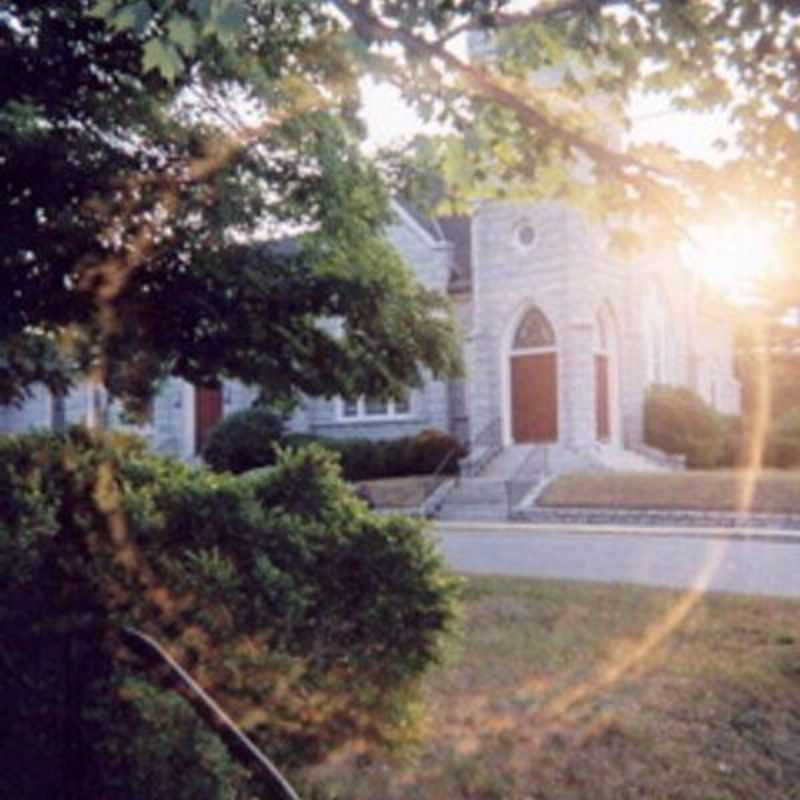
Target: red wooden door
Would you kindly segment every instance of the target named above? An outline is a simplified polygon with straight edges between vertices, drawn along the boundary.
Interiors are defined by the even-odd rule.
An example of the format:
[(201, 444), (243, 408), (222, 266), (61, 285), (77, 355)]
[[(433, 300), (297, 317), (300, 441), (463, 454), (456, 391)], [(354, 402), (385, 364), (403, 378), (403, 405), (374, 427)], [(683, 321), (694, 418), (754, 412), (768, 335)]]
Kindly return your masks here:
[(512, 434), (514, 442), (538, 442), (555, 441), (558, 437), (557, 362), (555, 353), (513, 356), (511, 360), (511, 388)]
[(196, 451), (200, 452), (206, 441), (209, 430), (223, 417), (223, 398), (221, 389), (217, 387), (206, 387), (196, 386), (195, 391), (195, 443)]
[(610, 438), (609, 394), (608, 357), (603, 355), (595, 355), (595, 399), (596, 421), (596, 435), (598, 440), (605, 441)]

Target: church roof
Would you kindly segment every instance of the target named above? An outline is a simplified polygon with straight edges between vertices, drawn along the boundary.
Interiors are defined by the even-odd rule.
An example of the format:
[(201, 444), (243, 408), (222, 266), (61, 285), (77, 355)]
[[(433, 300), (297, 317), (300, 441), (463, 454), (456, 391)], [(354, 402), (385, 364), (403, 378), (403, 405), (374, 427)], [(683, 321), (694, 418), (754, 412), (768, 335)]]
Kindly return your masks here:
[(436, 242), (446, 242), (452, 244), (454, 249), (454, 259), (447, 287), (451, 293), (461, 293), (470, 291), (472, 280), (471, 226), (471, 217), (467, 215), (447, 215), (431, 217), (406, 197), (396, 196), (393, 201), (423, 230)]
[(395, 197), (394, 200), (418, 225), (436, 241), (444, 241), (443, 235), (436, 218), (429, 217), (413, 203), (404, 197)]

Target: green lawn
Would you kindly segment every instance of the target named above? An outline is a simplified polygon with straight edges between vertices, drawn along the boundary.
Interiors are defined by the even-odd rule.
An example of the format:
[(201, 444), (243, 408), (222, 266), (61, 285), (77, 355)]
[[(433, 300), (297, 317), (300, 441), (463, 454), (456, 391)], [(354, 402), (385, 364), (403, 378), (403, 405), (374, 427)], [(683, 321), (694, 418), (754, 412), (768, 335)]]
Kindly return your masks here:
[(539, 500), (540, 505), (550, 507), (570, 507), (632, 509), (751, 510), (755, 512), (780, 513), (800, 513), (800, 471), (784, 471), (768, 470), (756, 472), (732, 471), (702, 471), (639, 473), (608, 472), (604, 473), (578, 473), (559, 477), (546, 488)]
[(393, 758), (352, 751), (303, 775), (303, 796), (319, 800), (619, 800), (634, 798), (682, 800), (800, 800), (800, 601), (729, 596), (690, 598), (672, 591), (517, 579), (481, 578), (466, 583), (463, 641), (448, 663), (428, 682), (424, 734), (417, 751)]

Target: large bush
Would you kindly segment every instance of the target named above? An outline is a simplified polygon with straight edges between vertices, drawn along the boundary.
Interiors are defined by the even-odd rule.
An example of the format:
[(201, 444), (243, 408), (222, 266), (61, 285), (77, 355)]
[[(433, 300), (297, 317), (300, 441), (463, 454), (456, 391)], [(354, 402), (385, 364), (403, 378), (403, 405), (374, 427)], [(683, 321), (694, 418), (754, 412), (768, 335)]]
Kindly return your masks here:
[(371, 440), (363, 438), (343, 439), (310, 436), (305, 434), (287, 436), (287, 443), (294, 445), (314, 441), (338, 455), (344, 477), (351, 482), (384, 478), (431, 474), (449, 457), (442, 469), (443, 474), (454, 474), (458, 467), (458, 461), (466, 452), (461, 444), (451, 436), (431, 428), (413, 436), (384, 440)]
[(238, 478), (132, 452), (122, 458), (106, 439), (75, 430), (63, 435), (37, 434), (0, 439), (0, 641), (4, 642), (0, 675), (0, 766), (7, 795), (20, 798), (75, 796), (118, 798), (241, 798), (267, 795), (256, 774), (233, 759), (218, 733), (207, 725), (154, 661), (135, 649), (120, 631), (126, 624), (148, 632), (168, 648), (282, 765), (310, 762), (355, 737), (383, 743), (406, 733), (420, 676), (435, 660), (453, 619), (454, 585), (419, 523), (402, 517), (382, 518), (370, 513), (342, 481), (331, 455), (316, 447), (285, 453), (271, 472)]
[(203, 460), (213, 469), (220, 471), (229, 471), (238, 474), (255, 468), (274, 464), (277, 458), (276, 447), (281, 441), (284, 431), (284, 420), (281, 414), (265, 407), (256, 406), (233, 413), (221, 420), (210, 432), (202, 453)]
[(785, 414), (772, 424), (769, 430), (764, 455), (764, 462), (766, 466), (772, 466), (782, 468), (793, 468), (800, 467), (800, 407)]
[(726, 456), (726, 433), (727, 425), (721, 415), (705, 402), (692, 390), (686, 387), (654, 386), (648, 392), (645, 405), (645, 443), (668, 453), (685, 455), (687, 466), (695, 468), (712, 468), (720, 465)]

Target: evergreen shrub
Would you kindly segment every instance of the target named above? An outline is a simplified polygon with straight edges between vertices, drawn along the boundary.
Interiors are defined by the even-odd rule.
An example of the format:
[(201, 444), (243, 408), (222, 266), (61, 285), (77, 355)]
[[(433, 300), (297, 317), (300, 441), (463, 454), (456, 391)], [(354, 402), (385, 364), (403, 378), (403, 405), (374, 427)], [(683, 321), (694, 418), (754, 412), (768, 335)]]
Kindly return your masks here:
[(800, 467), (800, 408), (796, 408), (782, 416), (772, 424), (769, 430), (764, 455), (764, 465), (782, 468), (795, 468)]
[(275, 463), (277, 456), (275, 447), (281, 442), (284, 432), (284, 417), (279, 413), (266, 407), (256, 406), (229, 414), (212, 428), (202, 452), (203, 461), (216, 471), (228, 471), (236, 474), (260, 467), (269, 466)]
[(127, 625), (148, 632), (187, 668), (281, 766), (310, 763), (355, 738), (382, 744), (403, 740), (411, 729), (421, 676), (437, 659), (455, 616), (455, 586), (419, 520), (372, 515), (343, 481), (334, 456), (317, 446), (283, 452), (273, 470), (237, 477), (142, 454), (118, 452), (109, 438), (75, 429), (65, 433), (0, 437), (0, 641), (5, 642), (0, 673), (0, 765), (6, 790), (19, 799), (60, 796), (65, 769), (69, 771), (73, 796), (241, 799), (268, 794), (255, 772), (235, 760), (226, 744), (156, 662), (130, 646), (121, 629)]

